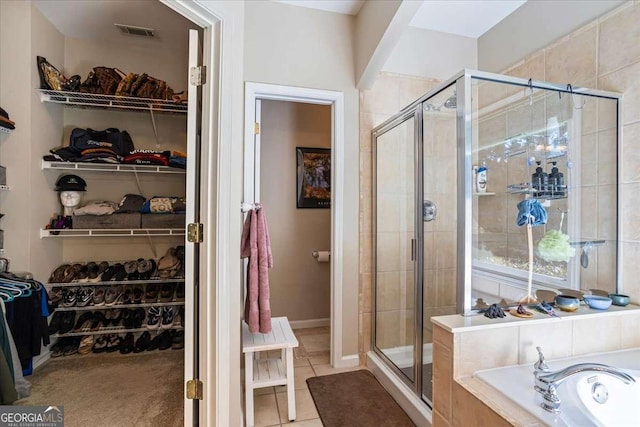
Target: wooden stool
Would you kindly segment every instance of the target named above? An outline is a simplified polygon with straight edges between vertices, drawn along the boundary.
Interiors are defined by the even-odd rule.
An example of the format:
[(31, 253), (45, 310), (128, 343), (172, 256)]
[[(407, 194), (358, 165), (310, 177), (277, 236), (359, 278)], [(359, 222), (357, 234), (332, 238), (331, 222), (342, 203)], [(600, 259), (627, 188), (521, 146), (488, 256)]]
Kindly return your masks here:
[[(296, 417), (294, 376), (293, 355), (293, 348), (298, 347), (299, 344), (286, 317), (271, 318), (272, 330), (269, 334), (250, 333), (246, 323), (242, 322), (243, 336), (243, 352), (245, 356), (245, 401), (246, 423), (247, 427), (254, 427), (254, 398), (253, 393), (254, 389), (282, 385), (287, 385), (288, 407), (288, 417), (290, 421), (294, 421)], [(258, 352), (281, 349), (281, 358), (261, 358)]]

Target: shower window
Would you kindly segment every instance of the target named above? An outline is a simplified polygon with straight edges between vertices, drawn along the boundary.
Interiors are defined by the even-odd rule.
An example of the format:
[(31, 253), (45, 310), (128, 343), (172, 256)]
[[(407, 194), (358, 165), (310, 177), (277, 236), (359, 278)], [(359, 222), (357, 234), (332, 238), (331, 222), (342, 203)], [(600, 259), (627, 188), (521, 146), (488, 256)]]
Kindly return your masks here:
[(486, 168), (486, 187), (484, 192), (478, 192), (477, 173), (473, 175), (472, 233), (473, 239), (472, 279), (473, 285), (472, 308), (482, 308), (491, 303), (514, 304), (526, 296), (529, 267), (529, 244), (526, 227), (517, 226), (518, 204), (525, 199), (539, 200), (548, 215), (546, 224), (532, 227), (533, 271), (533, 289), (562, 289), (616, 291), (617, 206), (617, 121), (617, 100), (557, 91), (532, 88), (472, 78), (472, 155), (473, 169)]

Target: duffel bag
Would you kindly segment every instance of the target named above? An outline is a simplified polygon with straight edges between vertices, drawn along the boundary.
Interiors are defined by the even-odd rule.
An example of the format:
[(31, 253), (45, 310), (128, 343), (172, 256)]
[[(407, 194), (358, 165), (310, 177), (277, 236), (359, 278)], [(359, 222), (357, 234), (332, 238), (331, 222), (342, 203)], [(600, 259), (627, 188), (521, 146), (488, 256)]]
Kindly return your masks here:
[(72, 130), (70, 137), (69, 149), (77, 155), (82, 155), (82, 151), (93, 149), (110, 149), (117, 155), (123, 157), (129, 155), (134, 149), (134, 145), (132, 139), (127, 131), (121, 131), (116, 128), (110, 128), (100, 131), (89, 129), (76, 128)]

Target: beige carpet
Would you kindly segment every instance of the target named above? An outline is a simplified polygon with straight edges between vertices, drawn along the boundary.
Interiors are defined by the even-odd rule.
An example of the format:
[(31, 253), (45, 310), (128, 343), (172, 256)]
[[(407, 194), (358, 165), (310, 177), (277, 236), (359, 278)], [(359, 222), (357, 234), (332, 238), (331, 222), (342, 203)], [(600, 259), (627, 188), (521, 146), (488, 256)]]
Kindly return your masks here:
[(165, 351), (156, 351), (140, 354), (122, 355), (118, 353), (80, 356), (71, 356), (52, 359), (26, 379), (32, 382), (32, 393), (30, 397), (20, 400), (15, 404), (24, 405), (63, 405), (65, 414), (65, 427), (82, 426), (183, 426), (183, 383), (184, 351), (169, 349)]

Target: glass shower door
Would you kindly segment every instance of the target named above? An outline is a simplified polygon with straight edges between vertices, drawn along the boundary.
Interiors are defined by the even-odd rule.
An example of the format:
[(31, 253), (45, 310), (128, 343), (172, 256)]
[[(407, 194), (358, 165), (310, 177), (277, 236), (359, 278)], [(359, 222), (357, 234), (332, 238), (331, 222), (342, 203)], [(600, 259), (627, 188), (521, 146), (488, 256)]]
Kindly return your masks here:
[(402, 373), (402, 377), (412, 383), (414, 382), (415, 315), (414, 294), (415, 290), (414, 269), (416, 248), (414, 235), (415, 223), (415, 180), (414, 167), (415, 159), (414, 114), (409, 114), (381, 130), (375, 137), (375, 212), (374, 258), (375, 286), (374, 294), (375, 326), (375, 347)]

